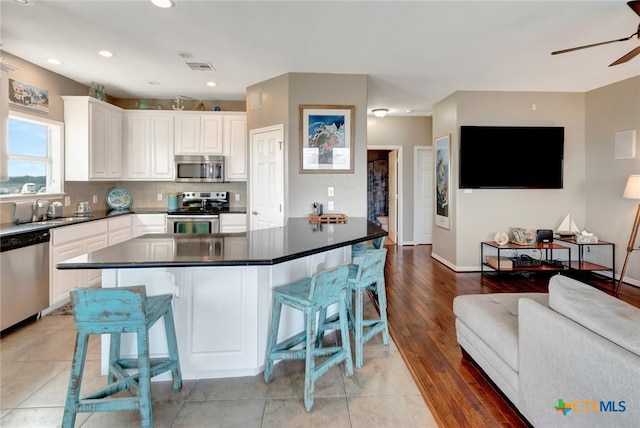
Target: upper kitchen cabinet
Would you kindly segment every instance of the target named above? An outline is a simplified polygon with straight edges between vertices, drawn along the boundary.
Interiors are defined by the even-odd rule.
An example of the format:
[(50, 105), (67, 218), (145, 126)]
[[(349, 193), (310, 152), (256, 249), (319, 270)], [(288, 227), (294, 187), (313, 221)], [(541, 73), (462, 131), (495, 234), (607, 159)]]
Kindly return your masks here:
[(218, 113), (211, 113), (175, 112), (175, 155), (194, 155), (213, 154), (222, 155), (224, 151), (223, 138), (223, 117)]
[(123, 109), (87, 96), (64, 96), (65, 148), (65, 179), (69, 181), (106, 180), (122, 179), (123, 174), (121, 157)]
[(237, 116), (224, 116), (224, 139), (226, 160), (225, 171), (225, 181), (247, 181), (247, 138), (246, 115), (239, 115)]
[(175, 136), (174, 123), (174, 113), (137, 111), (124, 111), (124, 150), (126, 154), (125, 161), (125, 178), (129, 180), (148, 180), (174, 181), (174, 140)]

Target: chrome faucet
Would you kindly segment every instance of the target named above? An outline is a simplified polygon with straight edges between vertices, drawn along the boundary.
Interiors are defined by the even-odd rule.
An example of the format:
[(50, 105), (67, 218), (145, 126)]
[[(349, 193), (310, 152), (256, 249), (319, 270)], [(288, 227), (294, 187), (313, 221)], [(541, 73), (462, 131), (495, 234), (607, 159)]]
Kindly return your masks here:
[(40, 220), (39, 215), (39, 210), (40, 206), (39, 205), (39, 201), (43, 198), (38, 198), (33, 202), (32, 207), (32, 222), (36, 222)]

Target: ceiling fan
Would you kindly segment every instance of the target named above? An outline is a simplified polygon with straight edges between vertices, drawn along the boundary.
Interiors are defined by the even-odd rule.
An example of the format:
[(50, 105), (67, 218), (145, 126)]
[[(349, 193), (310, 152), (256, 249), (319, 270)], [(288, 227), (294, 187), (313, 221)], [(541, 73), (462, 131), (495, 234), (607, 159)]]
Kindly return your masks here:
[[(587, 48), (618, 42), (626, 41), (636, 36), (640, 40), (640, 24), (637, 31), (633, 34), (624, 38), (607, 41), (571, 48), (555, 51), (550, 54), (554, 55), (561, 54)], [(640, 45), (609, 65), (610, 66), (618, 65), (626, 62), (638, 55), (640, 55)], [(627, 4), (636, 14), (640, 16), (640, 0), (635, 0), (631, 1), (628, 1)]]

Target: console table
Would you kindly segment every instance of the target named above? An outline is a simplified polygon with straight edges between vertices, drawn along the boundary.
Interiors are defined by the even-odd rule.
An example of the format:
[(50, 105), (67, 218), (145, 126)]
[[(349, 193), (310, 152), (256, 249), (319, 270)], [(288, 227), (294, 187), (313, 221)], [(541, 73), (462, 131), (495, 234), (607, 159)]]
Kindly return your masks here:
[[(615, 288), (615, 244), (610, 242), (602, 241), (594, 243), (578, 243), (574, 237), (567, 237), (563, 238), (556, 238), (555, 240), (561, 242), (561, 245), (568, 245), (573, 255), (573, 249), (577, 250), (577, 260), (572, 256), (573, 261), (568, 264), (570, 271), (581, 272), (594, 272), (598, 271), (605, 272), (610, 272), (611, 276), (611, 283)], [(600, 259), (608, 259), (611, 263), (606, 265), (600, 264), (585, 260), (585, 253), (591, 254), (592, 250), (598, 254), (589, 258), (593, 259), (595, 257), (601, 256)], [(608, 251), (609, 255), (601, 254)], [(599, 260), (601, 263), (605, 263)]]
[[(500, 245), (493, 241), (481, 242), (481, 275), (487, 275), (488, 273), (521, 272), (532, 272), (541, 271), (550, 272), (567, 270), (571, 263), (571, 252), (569, 247), (554, 243), (537, 243), (526, 245), (521, 245), (510, 243)], [(502, 268), (500, 263), (495, 266), (490, 265), (487, 261), (486, 256), (496, 255), (500, 261), (501, 253), (505, 251), (513, 252), (514, 251), (526, 251), (536, 250), (540, 251), (542, 264), (541, 266), (534, 266), (514, 267), (506, 269)], [(566, 251), (567, 256), (566, 263), (564, 259), (562, 264), (558, 265), (553, 264), (554, 257), (553, 256), (554, 251)], [(487, 252), (491, 254), (484, 254)]]

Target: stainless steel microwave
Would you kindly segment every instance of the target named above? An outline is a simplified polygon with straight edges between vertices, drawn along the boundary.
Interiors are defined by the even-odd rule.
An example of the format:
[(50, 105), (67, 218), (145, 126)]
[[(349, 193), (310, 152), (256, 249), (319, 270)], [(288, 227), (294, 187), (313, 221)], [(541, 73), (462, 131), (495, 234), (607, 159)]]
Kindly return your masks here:
[(224, 182), (224, 156), (175, 156), (175, 182)]

